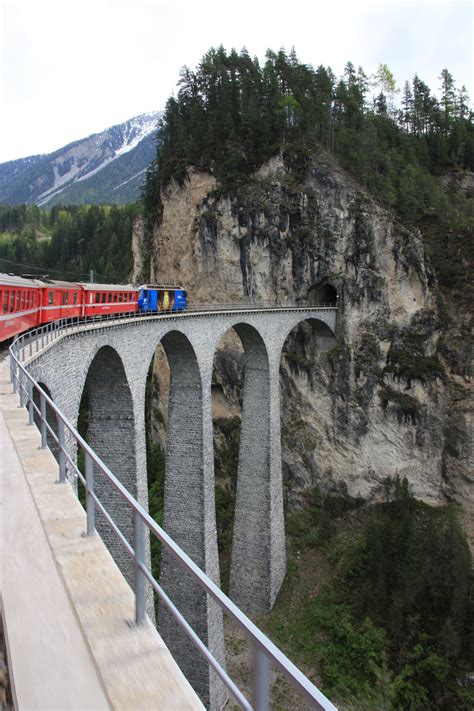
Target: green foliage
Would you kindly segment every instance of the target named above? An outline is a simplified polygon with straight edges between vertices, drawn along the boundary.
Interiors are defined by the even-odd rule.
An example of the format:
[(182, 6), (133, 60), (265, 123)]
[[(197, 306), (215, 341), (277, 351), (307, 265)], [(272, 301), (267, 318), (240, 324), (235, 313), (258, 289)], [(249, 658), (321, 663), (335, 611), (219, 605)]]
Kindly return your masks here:
[(284, 353), (285, 359), (291, 364), (307, 369), (313, 368), (315, 364), (314, 361), (307, 358), (297, 353), (287, 350)]
[(132, 269), (133, 259), (131, 248), (133, 223), (138, 214), (138, 205), (131, 204), (123, 207), (87, 206), (54, 207), (50, 210), (40, 210), (35, 206), (0, 207), (0, 266), (4, 271), (22, 273), (36, 271), (41, 275), (51, 271), (50, 277), (81, 280), (87, 279), (91, 269), (101, 281), (126, 281)]
[(390, 373), (398, 380), (403, 379), (410, 387), (412, 380), (418, 379), (423, 383), (435, 380), (438, 378), (444, 381), (446, 377), (445, 370), (436, 354), (430, 355), (425, 355), (425, 341), (423, 335), (421, 334), (408, 331), (392, 343), (387, 355), (387, 363), (385, 367), (385, 372)]
[(325, 687), (331, 696), (343, 697), (354, 696), (359, 699), (380, 701), (382, 694), (375, 689), (387, 678), (386, 661), (387, 644), (385, 632), (380, 628), (375, 627), (368, 617), (361, 623), (356, 622), (348, 605), (333, 603), (322, 593), (308, 605), (301, 631), (302, 635), (301, 644), (307, 654), (313, 658), (317, 657)]
[(379, 362), (381, 358), (381, 352), (378, 339), (372, 333), (363, 333), (360, 338), (356, 348), (354, 356), (354, 363), (355, 377), (358, 378), (361, 373), (368, 375), (375, 375), (377, 378), (380, 374)]
[[(358, 509), (358, 502), (342, 496), (323, 496), (317, 489), (308, 495), (303, 510), (291, 515), (287, 523), (291, 572), (285, 584), (283, 614), (273, 614), (266, 620), (270, 632), (302, 665), (319, 671), (324, 692), (334, 699), (339, 699), (354, 708), (414, 709), (470, 709), (474, 700), (473, 689), (463, 685), (474, 663), (474, 607), (472, 597), (473, 584), (470, 553), (453, 507), (430, 508), (412, 498), (407, 480), (396, 477), (384, 481), (385, 503)], [(334, 568), (328, 583), (315, 595), (313, 583), (308, 596), (292, 605), (291, 596), (299, 576), (304, 575), (296, 561), (311, 550), (319, 557), (323, 552)], [(291, 619), (286, 612), (290, 604), (292, 611)]]
[(393, 98), (397, 91), (391, 70), (381, 63), (375, 76), (380, 92), (373, 108), (366, 101), (370, 82), (360, 66), (358, 70), (348, 61), (341, 79), (337, 80), (330, 68), (314, 68), (299, 62), (294, 51), (288, 56), (282, 49), (278, 53), (268, 50), (263, 66), (244, 49), (239, 55), (234, 49), (228, 54), (222, 46), (208, 51), (195, 71), (186, 67), (182, 68), (178, 95), (169, 100), (162, 121), (156, 159), (149, 169), (143, 193), (147, 218), (152, 221), (161, 215), (160, 192), (172, 178), (182, 183), (189, 165), (212, 172), (223, 190), (235, 190), (267, 159), (282, 147), (304, 156), (320, 145), (338, 154), (343, 164), (385, 205), (396, 209), (403, 220), (418, 221), (435, 214), (445, 223), (455, 218), (465, 226), (470, 214), (462, 209), (454, 209), (455, 215), (447, 216), (445, 195), (433, 176), (443, 171), (474, 167), (474, 135), (468, 98), (464, 87), (458, 92), (447, 68), (442, 73), (442, 97), (440, 103), (416, 75), (411, 85), (406, 82), (402, 100), (403, 112), (394, 109)]
[(458, 692), (457, 679), (468, 671), (472, 662), (472, 631), (474, 609), (470, 597), (472, 583), (470, 553), (453, 508), (430, 509), (412, 498), (406, 480), (386, 480), (387, 503), (374, 509), (360, 541), (346, 554), (333, 587), (335, 598), (349, 604), (356, 619), (370, 618), (374, 624), (384, 629), (390, 641), (389, 663), (394, 673), (395, 708), (410, 708), (409, 703), (415, 708), (441, 707), (444, 698), (450, 699), (454, 709)]
[(228, 592), (230, 569), (230, 562), (235, 504), (235, 494), (238, 460), (240, 440), (241, 420), (239, 416), (214, 419), (214, 435), (223, 434), (225, 439), (225, 446), (215, 447), (215, 471), (216, 477), (215, 492), (216, 520), (218, 535), (218, 546), (220, 562), (221, 586), (224, 592)]
[[(146, 450), (148, 497), (148, 508), (150, 516), (161, 526), (163, 524), (164, 504), (165, 464), (165, 454), (157, 441), (153, 441), (149, 427), (153, 393), (153, 374), (152, 365), (150, 365), (146, 381), (145, 396), (145, 421), (147, 425), (145, 434), (146, 438)], [(150, 538), (151, 560), (151, 569), (153, 575), (157, 581), (159, 577), (161, 551), (161, 544), (155, 536), (151, 534)], [(154, 602), (157, 603), (157, 595)]]
[(420, 404), (415, 398), (405, 393), (401, 393), (388, 386), (384, 385), (380, 390), (380, 398), (383, 410), (386, 411), (390, 404), (394, 405), (398, 421), (407, 424), (416, 424), (420, 414)]
[[(161, 527), (163, 521), (164, 486), (165, 476), (165, 456), (163, 451), (158, 443), (153, 443), (148, 438), (147, 445), (147, 462), (148, 484), (148, 496), (149, 514)], [(159, 573), (161, 549), (161, 544), (155, 536), (150, 536), (152, 573), (155, 578), (159, 579)]]

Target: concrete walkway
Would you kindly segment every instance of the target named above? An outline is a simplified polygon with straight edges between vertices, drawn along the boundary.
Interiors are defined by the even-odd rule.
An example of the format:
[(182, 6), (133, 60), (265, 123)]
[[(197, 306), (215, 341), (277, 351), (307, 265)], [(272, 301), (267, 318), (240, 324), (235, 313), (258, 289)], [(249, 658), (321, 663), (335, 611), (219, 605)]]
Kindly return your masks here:
[(156, 709), (167, 711), (204, 708), (179, 669), (150, 621), (139, 629), (127, 624), (134, 616), (134, 596), (99, 537), (81, 537), (85, 527), (85, 514), (69, 484), (57, 484), (57, 465), (49, 450), (39, 450), (40, 438), (37, 429), (27, 425), (27, 411), (21, 409), (8, 381), (8, 359), (0, 363), (0, 472), (2, 507), (1, 554), (1, 602), (14, 704), (19, 710)]

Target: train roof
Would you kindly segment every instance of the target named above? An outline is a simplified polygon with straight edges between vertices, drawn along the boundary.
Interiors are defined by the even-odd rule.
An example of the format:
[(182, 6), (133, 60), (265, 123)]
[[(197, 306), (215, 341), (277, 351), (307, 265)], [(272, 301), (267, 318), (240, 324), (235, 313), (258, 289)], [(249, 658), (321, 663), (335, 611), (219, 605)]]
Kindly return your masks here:
[(0, 285), (6, 285), (10, 287), (19, 286), (19, 287), (38, 288), (43, 286), (43, 282), (39, 281), (40, 280), (26, 278), (9, 274), (0, 273)]
[(120, 292), (127, 291), (136, 291), (138, 288), (130, 284), (124, 285), (105, 284), (93, 283), (81, 283), (81, 285), (85, 291), (115, 291)]
[(51, 286), (55, 288), (76, 289), (82, 285), (78, 282), (69, 282), (61, 280), (56, 280), (48, 279), (41, 283), (44, 286)]
[(157, 284), (144, 284), (139, 287), (141, 289), (160, 289), (179, 290), (183, 290), (185, 289), (181, 286), (177, 285)]

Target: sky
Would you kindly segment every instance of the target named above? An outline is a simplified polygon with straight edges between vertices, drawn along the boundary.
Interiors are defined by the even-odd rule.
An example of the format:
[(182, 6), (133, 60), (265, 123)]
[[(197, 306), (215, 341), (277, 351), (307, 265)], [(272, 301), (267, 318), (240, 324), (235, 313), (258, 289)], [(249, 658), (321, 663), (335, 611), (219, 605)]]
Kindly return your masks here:
[(441, 70), (446, 67), (454, 77), (458, 88), (465, 85), (473, 101), (473, 2), (464, 0), (295, 0), (161, 0), (0, 0), (0, 163), (53, 150), (145, 112), (162, 109), (176, 87), (181, 66), (196, 67), (208, 48), (222, 45), (228, 50), (246, 47), (251, 56), (264, 60), (266, 49), (295, 48), (299, 60), (313, 66), (330, 66), (338, 77), (348, 60), (373, 75), (380, 63), (388, 64), (400, 88), (416, 74), (438, 94)]

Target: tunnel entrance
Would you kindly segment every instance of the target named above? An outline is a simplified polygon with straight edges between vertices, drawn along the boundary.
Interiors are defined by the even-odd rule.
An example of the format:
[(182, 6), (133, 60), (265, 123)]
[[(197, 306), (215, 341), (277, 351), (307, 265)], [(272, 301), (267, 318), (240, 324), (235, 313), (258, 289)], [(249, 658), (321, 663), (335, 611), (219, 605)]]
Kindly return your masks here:
[(321, 282), (321, 283), (312, 285), (308, 290), (307, 300), (309, 304), (323, 306), (336, 306), (338, 299), (338, 293), (336, 288), (331, 284), (327, 282)]

